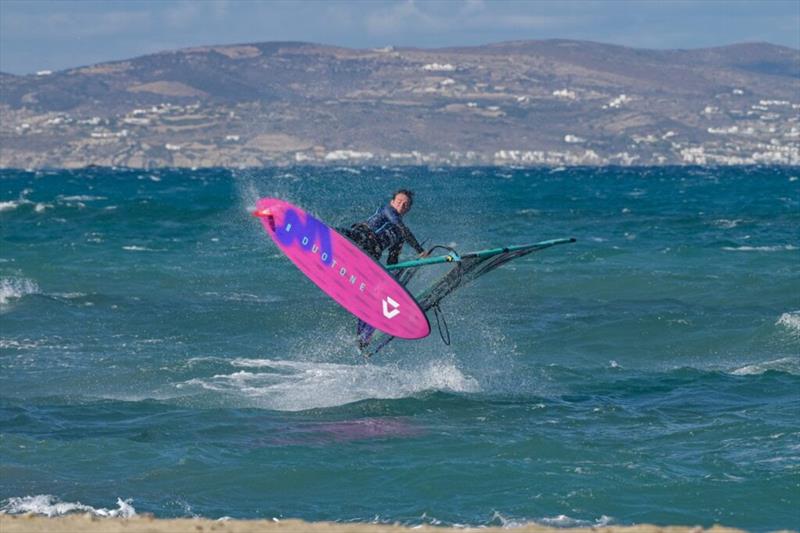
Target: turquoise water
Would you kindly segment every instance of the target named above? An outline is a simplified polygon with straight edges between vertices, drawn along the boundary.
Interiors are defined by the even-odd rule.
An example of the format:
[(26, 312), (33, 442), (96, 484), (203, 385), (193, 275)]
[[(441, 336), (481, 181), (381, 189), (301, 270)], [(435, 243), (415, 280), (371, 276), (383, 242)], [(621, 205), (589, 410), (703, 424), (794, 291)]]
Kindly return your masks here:
[[(1, 171), (0, 193), (0, 507), (4, 512), (89, 510), (99, 514), (260, 518), (479, 525), (721, 524), (761, 531), (800, 526), (800, 182), (797, 169), (754, 168), (548, 169), (332, 169), (294, 168), (253, 171), (163, 170)], [(442, 303), (453, 341), (445, 347), (436, 331), (423, 341), (398, 341), (368, 363), (357, 356), (352, 339), (355, 322), (313, 286), (277, 250), (248, 211), (260, 196), (278, 196), (308, 208), (335, 226), (365, 218), (399, 186), (414, 188), (418, 198), (406, 221), (418, 237), (464, 251), (571, 236), (579, 241), (528, 256), (486, 276)], [(417, 289), (442, 272), (432, 266), (419, 277)]]

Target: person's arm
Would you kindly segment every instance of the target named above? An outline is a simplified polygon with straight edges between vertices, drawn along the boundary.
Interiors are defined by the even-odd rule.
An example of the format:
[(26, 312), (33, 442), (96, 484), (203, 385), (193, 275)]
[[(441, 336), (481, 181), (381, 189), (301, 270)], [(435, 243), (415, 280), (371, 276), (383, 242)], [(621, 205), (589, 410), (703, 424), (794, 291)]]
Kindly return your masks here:
[(401, 229), (404, 241), (410, 245), (418, 254), (423, 254), (425, 251), (411, 232), (402, 222), (398, 225)]

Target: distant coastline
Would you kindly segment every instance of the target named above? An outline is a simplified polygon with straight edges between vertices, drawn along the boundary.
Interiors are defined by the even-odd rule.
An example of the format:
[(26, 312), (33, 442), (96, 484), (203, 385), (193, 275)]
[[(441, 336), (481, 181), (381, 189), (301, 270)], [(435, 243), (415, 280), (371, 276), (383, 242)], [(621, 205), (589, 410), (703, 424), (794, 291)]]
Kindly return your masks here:
[(449, 164), (417, 164), (413, 163), (403, 164), (381, 164), (377, 163), (349, 164), (296, 163), (286, 162), (257, 166), (232, 166), (182, 167), (168, 166), (134, 167), (90, 164), (85, 166), (59, 167), (0, 167), (0, 173), (26, 172), (39, 174), (66, 171), (79, 172), (83, 171), (94, 172), (159, 172), (181, 171), (185, 172), (208, 171), (222, 171), (234, 173), (256, 173), (260, 171), (302, 169), (332, 172), (339, 171), (355, 173), (376, 169), (384, 171), (407, 172), (416, 169), (460, 169), (469, 170), (498, 169), (561, 172), (566, 170), (613, 169), (681, 169), (695, 168), (700, 169), (728, 168), (755, 169), (772, 169), (791, 168), (799, 165), (765, 164), (691, 164), (633, 165), (611, 164), (599, 166), (587, 165), (572, 165), (538, 164), (534, 165), (494, 164), (453, 165)]
[(310, 165), (565, 166), (739, 165), (744, 164), (800, 165), (800, 50), (759, 42), (693, 50), (645, 50), (583, 41), (549, 40), (510, 42), (473, 47), (438, 49), (351, 49), (306, 43), (275, 42), (189, 48), (66, 70), (23, 76), (0, 73), (0, 168), (83, 168), (91, 165), (138, 168), (190, 168)]

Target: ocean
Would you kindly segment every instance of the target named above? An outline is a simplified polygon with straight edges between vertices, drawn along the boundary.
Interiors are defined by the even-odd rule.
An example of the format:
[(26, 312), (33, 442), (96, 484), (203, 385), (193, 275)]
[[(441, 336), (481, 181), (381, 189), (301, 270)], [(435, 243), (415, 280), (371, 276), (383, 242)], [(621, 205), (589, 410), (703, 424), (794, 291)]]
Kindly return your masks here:
[[(78, 510), (114, 516), (265, 518), (476, 526), (639, 524), (724, 525), (760, 531), (800, 527), (800, 173), (797, 168), (327, 168), (299, 167), (250, 170), (102, 169), (0, 172), (0, 511), (56, 515)], [(308, 281), (277, 249), (250, 212), (259, 196), (277, 196), (304, 207), (336, 227), (366, 218), (400, 186), (416, 191), (415, 204), (405, 221), (420, 240), (465, 251), (565, 237), (578, 240), (519, 259), (463, 288), (441, 303), (452, 341), (445, 346), (436, 327), (424, 341), (396, 341), (368, 362), (358, 355), (354, 342), (355, 320)], [(448, 268), (426, 267), (413, 286), (420, 290)]]

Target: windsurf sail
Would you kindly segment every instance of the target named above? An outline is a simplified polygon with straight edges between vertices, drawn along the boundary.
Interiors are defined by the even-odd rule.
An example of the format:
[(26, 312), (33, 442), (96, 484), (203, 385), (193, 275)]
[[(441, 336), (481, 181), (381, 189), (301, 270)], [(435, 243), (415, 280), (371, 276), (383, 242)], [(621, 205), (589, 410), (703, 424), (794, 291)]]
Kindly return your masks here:
[[(445, 263), (454, 263), (453, 268), (425, 290), (414, 297), (422, 311), (427, 312), (433, 309), (439, 323), (440, 317), (439, 303), (448, 295), (481, 276), (513, 260), (553, 246), (575, 242), (575, 238), (561, 238), (525, 245), (518, 245), (459, 254), (451, 248), (436, 246), (430, 249), (443, 248), (449, 251), (446, 255), (427, 257), (388, 266), (387, 270), (398, 271), (398, 281), (406, 287), (421, 266)], [(379, 331), (366, 343), (362, 343), (361, 352), (365, 357), (370, 357), (378, 352), (396, 337)], [(449, 344), (449, 333), (445, 336), (440, 321), (440, 332), (444, 341)]]

